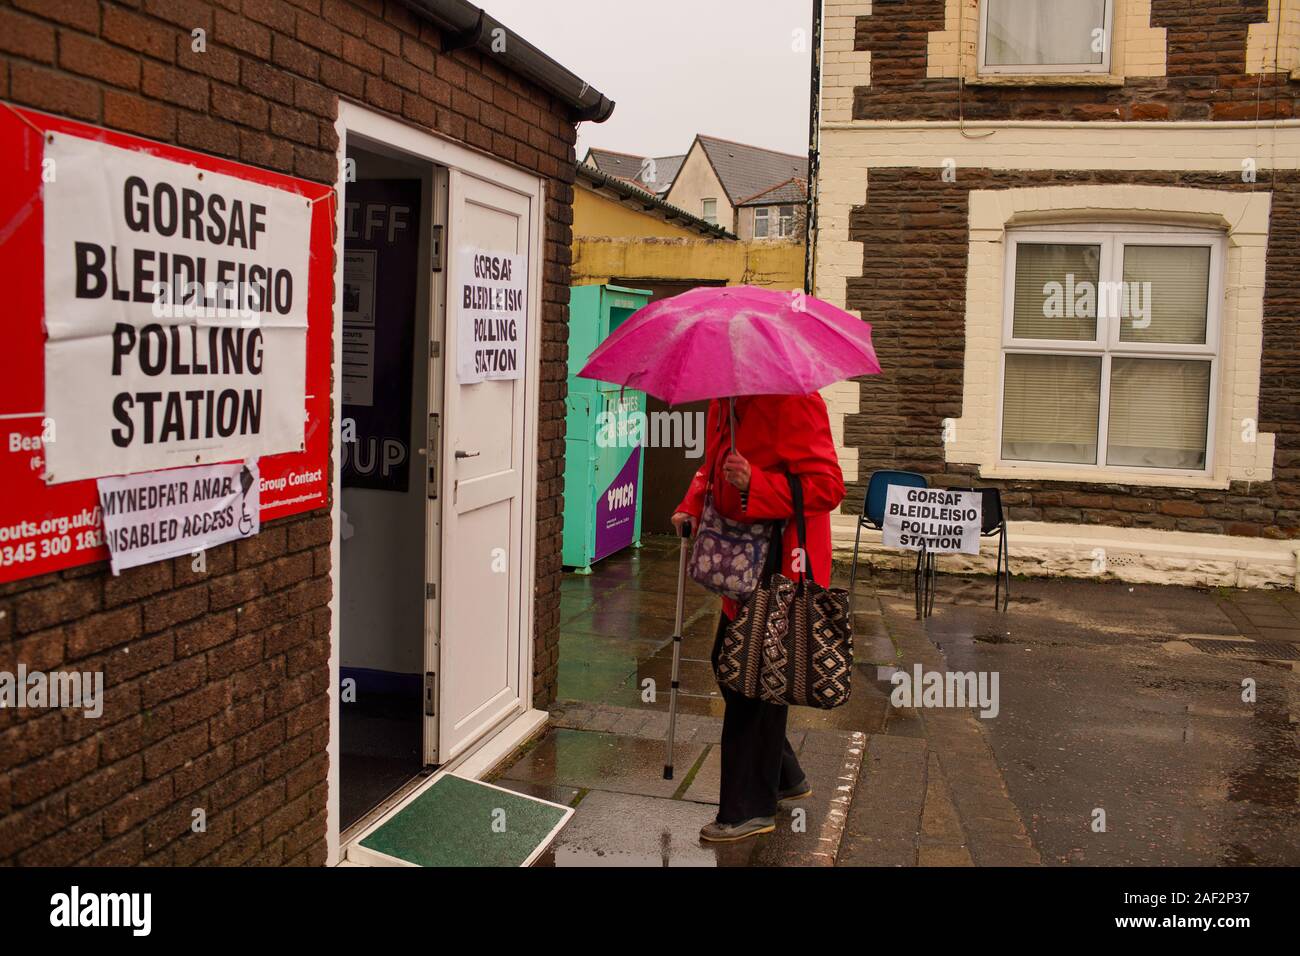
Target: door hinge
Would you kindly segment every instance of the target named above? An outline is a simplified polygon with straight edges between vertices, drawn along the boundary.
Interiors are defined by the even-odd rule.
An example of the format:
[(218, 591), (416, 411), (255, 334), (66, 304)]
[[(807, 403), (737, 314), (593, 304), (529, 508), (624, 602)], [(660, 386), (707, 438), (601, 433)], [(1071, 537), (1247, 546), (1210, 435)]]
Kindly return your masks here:
[(430, 341), (430, 358), (439, 358), (441, 353), (440, 342), (434, 341)]
[(424, 710), (425, 716), (431, 717), (436, 716), (436, 689), (437, 685), (435, 673), (431, 671), (425, 673), (424, 690)]
[(427, 582), (425, 587), (426, 599), (429, 600), (435, 600), (437, 597), (437, 584), (432, 582)]
[(435, 501), (438, 497), (438, 468), (440, 448), (439, 434), (440, 422), (438, 413), (431, 413), (429, 416), (427, 453), (428, 469), (427, 498)]

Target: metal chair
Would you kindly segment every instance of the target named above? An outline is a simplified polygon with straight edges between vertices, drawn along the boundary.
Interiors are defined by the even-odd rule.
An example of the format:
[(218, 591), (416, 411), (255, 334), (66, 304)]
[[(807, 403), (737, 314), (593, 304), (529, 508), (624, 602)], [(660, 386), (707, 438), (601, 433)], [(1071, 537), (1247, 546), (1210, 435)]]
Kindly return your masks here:
[[(924, 488), (929, 487), (928, 479), (924, 475), (905, 471), (883, 470), (872, 472), (864, 498), (862, 510), (856, 523), (856, 531), (849, 585), (850, 607), (852, 612), (860, 547), (861, 532), (864, 526), (882, 530), (889, 485)], [(922, 560), (923, 552), (918, 552), (914, 580), (917, 590), (918, 618), (922, 607), (923, 597), (921, 586)]]
[(999, 488), (952, 488), (951, 490), (973, 492), (981, 494), (981, 537), (998, 537), (998, 550), (995, 575), (995, 608), (1005, 612), (1009, 608), (1010, 585), (1010, 560), (1008, 531)]

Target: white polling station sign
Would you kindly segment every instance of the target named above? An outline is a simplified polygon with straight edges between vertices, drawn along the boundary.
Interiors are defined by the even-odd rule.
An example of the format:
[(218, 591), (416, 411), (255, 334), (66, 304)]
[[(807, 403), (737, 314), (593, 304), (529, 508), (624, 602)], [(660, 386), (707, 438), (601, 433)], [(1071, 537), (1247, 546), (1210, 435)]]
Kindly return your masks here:
[(924, 549), (931, 553), (979, 553), (982, 512), (982, 498), (977, 492), (959, 492), (936, 488), (924, 488), (890, 485), (888, 489), (882, 531), (882, 541), (885, 546), (913, 550)]
[(459, 319), (457, 330), (457, 367), (459, 383), (464, 384), (493, 380), (522, 378), (527, 316), (527, 256), (465, 247), (460, 252), (457, 288), (453, 293)]
[(118, 574), (123, 569), (189, 554), (226, 542), (256, 535), (260, 530), (260, 484), (256, 462), (252, 461), (174, 469), (99, 479), (97, 483), (103, 517), (105, 543), (109, 546), (113, 574)]
[(46, 480), (53, 483), (301, 450), (304, 440), (307, 309), (311, 208), (307, 198), (281, 189), (73, 135), (56, 133), (44, 149), (54, 178), (43, 186), (44, 219), (45, 415), (54, 422), (56, 439), (47, 445)]

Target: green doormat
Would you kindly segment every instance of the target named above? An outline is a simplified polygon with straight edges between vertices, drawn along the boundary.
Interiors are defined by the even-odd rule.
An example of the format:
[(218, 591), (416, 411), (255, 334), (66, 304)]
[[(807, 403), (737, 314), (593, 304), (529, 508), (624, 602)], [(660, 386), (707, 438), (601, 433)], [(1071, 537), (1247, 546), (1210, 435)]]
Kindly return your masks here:
[(410, 802), (385, 819), (359, 843), (358, 861), (377, 865), (456, 866), (524, 866), (530, 864), (549, 844), (573, 813), (573, 809), (484, 783), (447, 774), (439, 778)]

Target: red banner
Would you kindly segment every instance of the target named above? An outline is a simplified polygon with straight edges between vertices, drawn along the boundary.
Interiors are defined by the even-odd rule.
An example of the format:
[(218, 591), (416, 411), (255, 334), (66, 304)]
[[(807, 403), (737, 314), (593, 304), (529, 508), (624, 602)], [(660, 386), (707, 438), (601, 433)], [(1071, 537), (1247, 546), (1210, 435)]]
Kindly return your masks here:
[(64, 134), (140, 152), (180, 165), (233, 177), (301, 196), (312, 202), (308, 272), (304, 441), (302, 451), (260, 457), (262, 521), (326, 507), (329, 496), (329, 469), (334, 256), (333, 251), (334, 200), (331, 187), (199, 153), (0, 103), (0, 154), (7, 158), (5, 174), (0, 180), (0, 270), (4, 292), (4, 338), (0, 358), (0, 583), (108, 559), (95, 480), (46, 484), (43, 435), (58, 440), (57, 425), (45, 418), (45, 274), (43, 177), (51, 173), (44, 162), (47, 133)]

